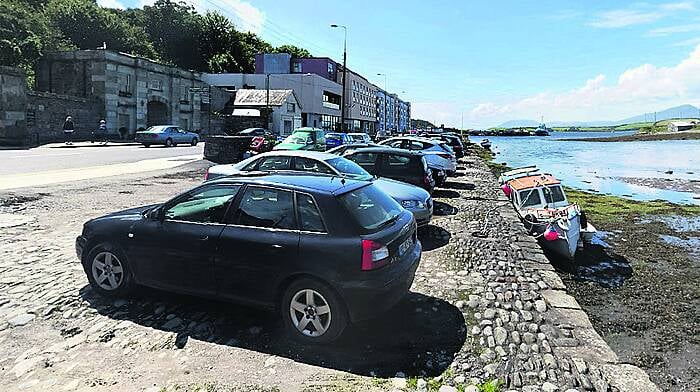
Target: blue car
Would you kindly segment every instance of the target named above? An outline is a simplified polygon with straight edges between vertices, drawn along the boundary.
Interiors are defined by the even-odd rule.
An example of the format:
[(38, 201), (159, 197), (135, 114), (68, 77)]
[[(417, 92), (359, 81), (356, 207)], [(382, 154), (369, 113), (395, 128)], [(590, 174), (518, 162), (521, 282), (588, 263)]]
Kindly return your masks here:
[(152, 126), (142, 132), (137, 132), (135, 136), (135, 141), (140, 143), (147, 147), (158, 144), (167, 147), (175, 146), (178, 144), (188, 144), (195, 147), (199, 141), (199, 136), (197, 133), (189, 132), (177, 126), (171, 125), (161, 125), (159, 126)]
[(326, 148), (329, 149), (337, 147), (341, 145), (351, 144), (354, 142), (352, 138), (345, 133), (327, 133), (325, 137), (326, 137)]

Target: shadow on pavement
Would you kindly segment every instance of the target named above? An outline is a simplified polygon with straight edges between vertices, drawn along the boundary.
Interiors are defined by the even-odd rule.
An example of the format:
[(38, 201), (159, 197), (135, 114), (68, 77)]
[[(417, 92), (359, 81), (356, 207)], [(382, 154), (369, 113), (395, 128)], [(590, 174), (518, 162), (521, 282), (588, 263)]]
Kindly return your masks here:
[(439, 216), (456, 215), (458, 211), (458, 209), (450, 204), (440, 201), (434, 201), (433, 213), (435, 216)]
[(433, 198), (459, 198), (460, 196), (459, 192), (458, 192), (454, 190), (442, 189), (435, 189), (432, 195)]
[(446, 245), (449, 241), (451, 237), (451, 233), (441, 227), (430, 224), (424, 228), (420, 230), (419, 234), (419, 238), (423, 247), (423, 251), (429, 251), (434, 250)]
[[(99, 296), (88, 285), (80, 290), (80, 296), (102, 315), (118, 320), (128, 320), (137, 324), (178, 334), (170, 347), (182, 348), (192, 339), (223, 345), (242, 348), (288, 358), (302, 363), (345, 371), (366, 376), (391, 377), (400, 371), (410, 376), (426, 375), (435, 376), (445, 371), (466, 340), (466, 328), (463, 316), (455, 306), (436, 298), (411, 292), (394, 308), (379, 318), (348, 327), (342, 337), (332, 345), (318, 346), (297, 344), (284, 333), (276, 313), (253, 309), (238, 305), (144, 288), (127, 301), (117, 301)], [(107, 341), (114, 336), (113, 330), (103, 333)], [(150, 349), (156, 342), (144, 342)]]
[(452, 181), (448, 181), (442, 186), (445, 188), (450, 189), (469, 190), (473, 190), (475, 189), (475, 185), (471, 183), (457, 182)]

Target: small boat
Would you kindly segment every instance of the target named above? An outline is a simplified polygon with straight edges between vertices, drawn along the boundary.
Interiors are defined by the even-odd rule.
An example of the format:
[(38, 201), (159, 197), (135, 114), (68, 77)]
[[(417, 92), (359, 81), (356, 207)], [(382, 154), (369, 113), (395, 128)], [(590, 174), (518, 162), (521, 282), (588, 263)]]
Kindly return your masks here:
[(547, 126), (543, 123), (542, 123), (535, 129), (534, 134), (537, 136), (549, 136), (549, 133), (550, 129), (546, 127)]
[(552, 254), (566, 259), (573, 260), (578, 248), (583, 246), (584, 242), (590, 242), (596, 230), (587, 220), (586, 216), (578, 204), (568, 202), (560, 181), (551, 174), (541, 172), (536, 166), (527, 166), (502, 173), (499, 180), (503, 191), (512, 203), (520, 219), (531, 234), (537, 239), (541, 246)]
[(491, 147), (491, 142), (487, 139), (483, 139), (480, 143), (481, 147), (483, 147), (485, 149), (490, 149)]

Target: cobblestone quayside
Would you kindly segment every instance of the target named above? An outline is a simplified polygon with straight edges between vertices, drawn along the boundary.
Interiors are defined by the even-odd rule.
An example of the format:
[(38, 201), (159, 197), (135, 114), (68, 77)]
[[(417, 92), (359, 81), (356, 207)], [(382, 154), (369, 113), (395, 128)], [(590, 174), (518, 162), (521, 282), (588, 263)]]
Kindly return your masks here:
[(164, 200), (200, 182), (205, 164), (190, 165), (169, 171), (87, 181), (0, 194), (0, 390), (106, 390), (216, 390), (406, 390), (475, 391), (475, 384), (499, 378), (502, 391), (657, 391), (644, 371), (621, 362), (594, 330), (585, 314), (572, 298), (534, 240), (527, 236), (484, 163), (471, 156), (461, 161), (459, 175), (436, 192), (436, 218), (420, 237), (426, 251), (410, 294), (396, 308), (376, 320), (354, 326), (332, 347), (302, 347), (285, 339), (275, 315), (234, 305), (144, 289), (131, 298), (108, 300), (98, 297), (89, 287), (81, 267), (74, 256), (73, 241), (85, 220), (111, 211)]

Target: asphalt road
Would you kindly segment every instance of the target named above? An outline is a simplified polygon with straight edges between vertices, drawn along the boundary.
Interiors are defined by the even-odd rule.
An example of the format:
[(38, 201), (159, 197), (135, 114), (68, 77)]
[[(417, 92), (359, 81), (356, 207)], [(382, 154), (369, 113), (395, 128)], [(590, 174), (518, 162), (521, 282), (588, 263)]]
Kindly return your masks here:
[(147, 148), (140, 145), (127, 145), (109, 144), (105, 146), (81, 142), (70, 146), (63, 144), (52, 144), (25, 150), (0, 150), (0, 175), (17, 174), (107, 165), (135, 162), (143, 160), (177, 157), (187, 155), (203, 155), (203, 144), (201, 143), (194, 147), (185, 145), (169, 148), (154, 146)]

